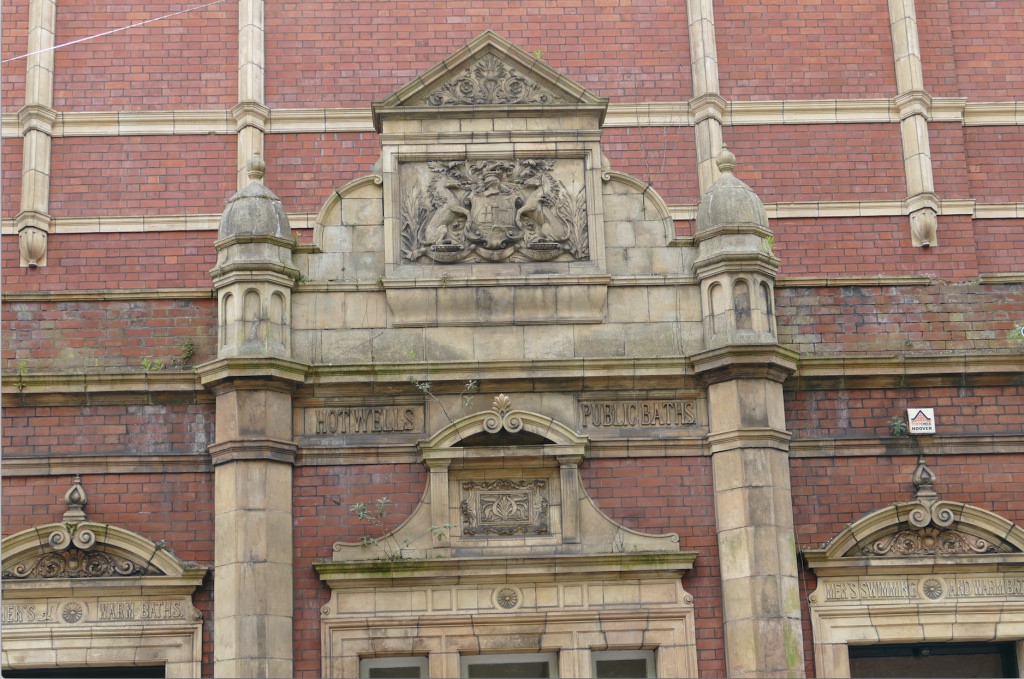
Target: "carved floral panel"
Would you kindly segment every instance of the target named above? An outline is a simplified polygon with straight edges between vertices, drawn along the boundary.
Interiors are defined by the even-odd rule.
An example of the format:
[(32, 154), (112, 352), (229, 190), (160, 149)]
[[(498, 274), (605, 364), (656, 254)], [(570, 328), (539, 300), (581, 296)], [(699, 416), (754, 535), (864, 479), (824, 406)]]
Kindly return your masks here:
[(589, 259), (590, 254), (582, 160), (526, 159), (436, 161), (403, 164), (400, 170), (401, 195), (399, 208), (402, 258), (406, 262), (447, 264), (466, 262), (518, 262)]
[(547, 480), (497, 480), (484, 482), (468, 481), (462, 483), (462, 498), (460, 506), (464, 536), (482, 536), (545, 535), (549, 533), (547, 486)]

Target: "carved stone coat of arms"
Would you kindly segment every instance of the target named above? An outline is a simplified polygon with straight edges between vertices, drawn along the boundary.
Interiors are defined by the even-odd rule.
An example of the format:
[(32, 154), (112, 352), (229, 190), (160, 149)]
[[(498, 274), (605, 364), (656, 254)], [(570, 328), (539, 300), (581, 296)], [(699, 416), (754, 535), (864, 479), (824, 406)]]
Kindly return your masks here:
[(512, 160), (436, 161), (408, 164), (403, 168), (401, 212), (401, 238), (403, 259), (410, 262), (430, 262), (445, 263), (490, 261), (499, 262), (547, 261), (557, 259), (584, 260), (589, 258), (589, 249), (585, 191), (582, 186), (574, 191), (566, 184), (574, 185), (572, 175), (581, 176), (580, 161), (541, 159), (516, 159)]

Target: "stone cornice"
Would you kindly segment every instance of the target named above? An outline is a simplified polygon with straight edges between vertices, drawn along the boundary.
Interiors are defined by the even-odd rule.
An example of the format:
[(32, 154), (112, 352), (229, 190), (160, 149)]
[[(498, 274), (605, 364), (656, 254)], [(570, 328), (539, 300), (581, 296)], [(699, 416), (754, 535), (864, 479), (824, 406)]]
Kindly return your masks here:
[[(235, 135), (239, 124), (231, 110), (185, 111), (126, 111), (56, 112), (52, 136), (203, 135)], [(896, 98), (723, 101), (723, 124), (742, 125), (896, 123), (900, 118)], [(269, 109), (264, 127), (266, 133), (374, 132), (371, 108), (316, 108), (312, 109)], [(1024, 102), (969, 102), (966, 98), (930, 97), (929, 113), (931, 122), (959, 122), (966, 126), (1024, 125)], [(693, 126), (700, 106), (682, 102), (663, 102), (614, 103), (609, 105), (603, 128), (638, 127)], [(4, 138), (21, 137), (22, 132), (17, 113), (3, 113), (0, 133)]]
[(712, 455), (737, 449), (748, 449), (752, 448), (788, 451), (791, 438), (790, 432), (764, 427), (754, 427), (708, 434), (707, 439)]
[(512, 577), (528, 577), (585, 579), (589, 576), (603, 577), (611, 572), (642, 577), (646, 574), (669, 572), (681, 576), (693, 567), (698, 552), (665, 552), (611, 553), (604, 555), (562, 555), (538, 557), (481, 557), (450, 559), (409, 559), (382, 563), (378, 561), (346, 562), (326, 562), (313, 564), (321, 579), (333, 589), (349, 587), (361, 587), (382, 579), (392, 586), (427, 578), (433, 583), (466, 581), (472, 582), (480, 578), (492, 578), (496, 572)]
[(4, 374), (3, 379), (3, 403), (4, 407), (21, 406), (90, 405), (113, 404), (142, 405), (179, 402), (188, 403), (212, 402), (212, 398), (203, 392), (198, 376), (193, 372), (160, 371), (156, 372), (96, 374), (86, 373), (60, 374)]
[(1024, 434), (1007, 434), (944, 436), (940, 434), (894, 437), (827, 439), (795, 439), (790, 442), (790, 457), (797, 458), (886, 456), (906, 455), (915, 457), (923, 454), (929, 458), (940, 455), (1019, 454), (1024, 448)]
[(896, 388), (916, 386), (975, 386), (1011, 383), (1024, 372), (1024, 353), (1005, 352), (986, 354), (939, 354), (871, 356), (801, 357), (796, 373), (785, 382), (785, 389), (790, 390), (862, 388)]
[(70, 290), (27, 292), (3, 292), (2, 301), (8, 303), (41, 303), (121, 301), (167, 299), (216, 299), (215, 289), (211, 288), (167, 288), (111, 290)]

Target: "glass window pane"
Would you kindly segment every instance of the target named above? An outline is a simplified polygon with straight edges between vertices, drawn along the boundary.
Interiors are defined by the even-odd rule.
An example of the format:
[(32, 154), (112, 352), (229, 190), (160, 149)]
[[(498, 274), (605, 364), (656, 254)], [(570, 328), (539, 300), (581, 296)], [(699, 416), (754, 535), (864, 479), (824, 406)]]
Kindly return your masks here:
[(468, 679), (540, 679), (557, 678), (557, 653), (530, 653), (516, 654), (509, 654), (470, 656), (461, 657), (462, 675)]
[(364, 679), (425, 679), (428, 675), (428, 659), (424, 657), (386, 657), (378, 658), (364, 659), (360, 661), (360, 676)]
[(656, 676), (653, 651), (639, 650), (635, 651), (610, 651), (592, 652), (595, 679), (647, 679)]

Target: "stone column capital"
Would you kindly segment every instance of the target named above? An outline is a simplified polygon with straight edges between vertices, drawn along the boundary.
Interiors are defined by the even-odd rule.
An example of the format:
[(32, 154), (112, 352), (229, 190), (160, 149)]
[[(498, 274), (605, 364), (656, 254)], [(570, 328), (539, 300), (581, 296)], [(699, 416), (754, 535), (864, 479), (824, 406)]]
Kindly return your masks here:
[(230, 109), (230, 112), (236, 121), (236, 131), (240, 131), (247, 127), (253, 127), (257, 129), (261, 132), (265, 132), (266, 125), (270, 118), (270, 109), (262, 103), (250, 100), (240, 102)]
[(57, 120), (58, 115), (56, 111), (49, 107), (42, 104), (27, 104), (18, 111), (18, 116), (21, 134), (24, 135), (33, 130), (41, 132), (49, 136), (53, 136), (53, 127)]
[(796, 370), (799, 356), (796, 352), (775, 344), (762, 345), (730, 345), (705, 351), (691, 356), (695, 374), (707, 385), (740, 379), (765, 379), (782, 384)]
[(728, 105), (727, 101), (717, 92), (709, 92), (691, 99), (687, 104), (693, 118), (694, 124), (698, 123), (709, 118), (716, 120), (720, 123), (723, 121)]
[(202, 385), (217, 395), (233, 391), (248, 391), (261, 390), (281, 392), (291, 394), (305, 383), (309, 370), (309, 365), (284, 359), (262, 356), (245, 356), (219, 359), (202, 364), (196, 367)]
[(297, 444), (287, 441), (269, 439), (251, 440), (242, 440), (228, 441), (211, 445), (208, 448), (213, 466), (230, 462), (245, 461), (268, 461), (294, 465), (297, 448)]

